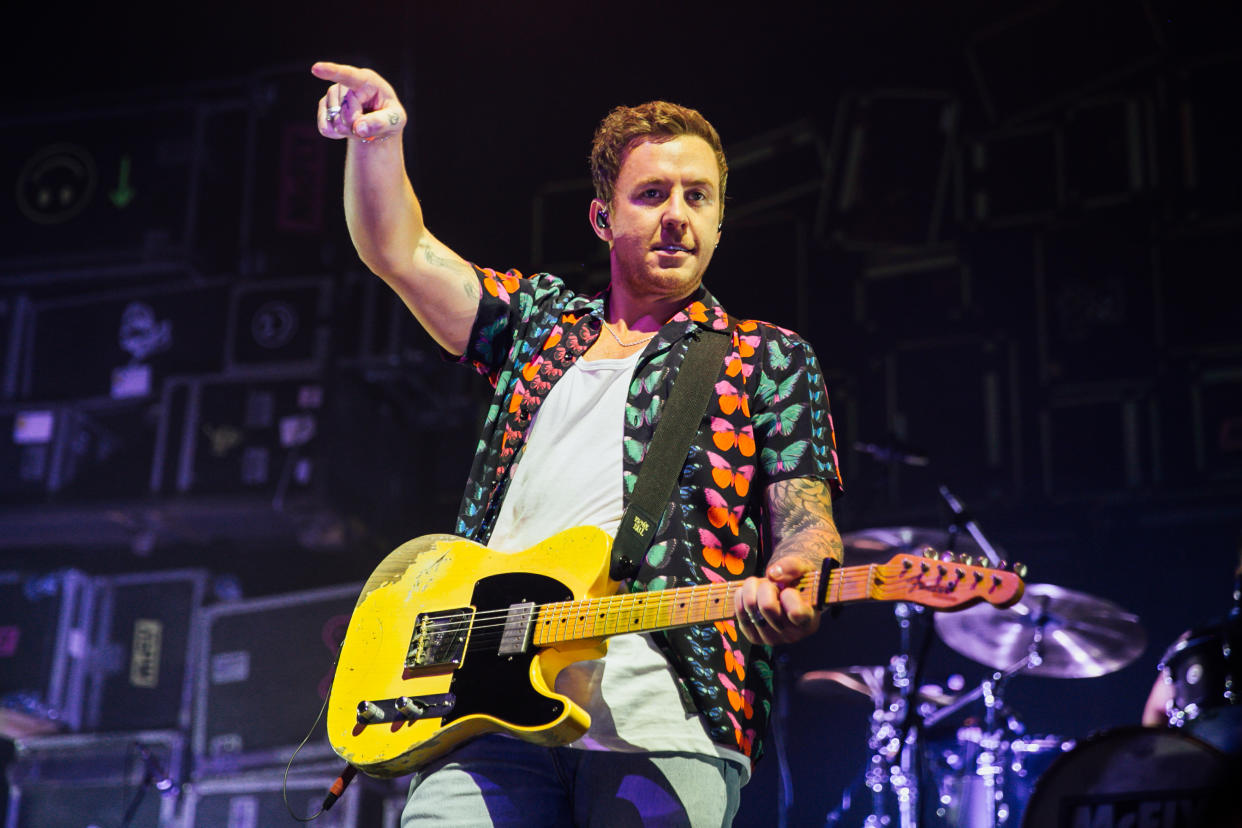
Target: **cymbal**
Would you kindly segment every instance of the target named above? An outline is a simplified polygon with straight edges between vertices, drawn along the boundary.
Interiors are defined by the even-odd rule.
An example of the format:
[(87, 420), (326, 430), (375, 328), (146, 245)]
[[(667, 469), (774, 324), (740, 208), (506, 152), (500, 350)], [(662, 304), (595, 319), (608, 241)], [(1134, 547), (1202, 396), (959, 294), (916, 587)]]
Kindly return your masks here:
[[(797, 690), (810, 695), (838, 699), (852, 699), (860, 701), (866, 698), (877, 704), (883, 702), (887, 694), (896, 695), (897, 691), (886, 678), (886, 667), (876, 665), (853, 666), (837, 670), (816, 670), (804, 672), (797, 682)], [(939, 686), (926, 685), (918, 690), (917, 699), (940, 706), (953, 702), (953, 697), (945, 694)]]
[(894, 554), (914, 552), (924, 547), (931, 547), (938, 551), (946, 551), (974, 556), (984, 554), (969, 532), (958, 532), (954, 538), (947, 530), (916, 527), (882, 527), (865, 529), (841, 535), (845, 550), (844, 563), (851, 565), (885, 562)]
[(1081, 678), (1101, 676), (1122, 668), (1139, 656), (1146, 646), (1146, 634), (1137, 616), (1104, 599), (1050, 584), (1027, 584), (1022, 599), (1012, 607), (1000, 611), (987, 604), (952, 613), (937, 613), (934, 622), (938, 634), (952, 649), (977, 662), (996, 669), (1006, 669), (1017, 664), (1029, 654), (1038, 632), (1042, 629), (1042, 640), (1039, 650), (1040, 659), (1023, 668), (1022, 672), (1052, 678)]

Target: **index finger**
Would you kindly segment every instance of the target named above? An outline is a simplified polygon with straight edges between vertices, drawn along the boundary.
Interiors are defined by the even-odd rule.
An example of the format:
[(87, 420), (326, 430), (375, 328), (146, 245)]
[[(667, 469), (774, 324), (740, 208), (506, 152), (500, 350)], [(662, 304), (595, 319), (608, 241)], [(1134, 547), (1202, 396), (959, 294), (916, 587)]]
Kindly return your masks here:
[(350, 65), (321, 61), (312, 65), (311, 70), (312, 74), (323, 80), (339, 83), (350, 88), (356, 88), (364, 85), (367, 81), (365, 70)]

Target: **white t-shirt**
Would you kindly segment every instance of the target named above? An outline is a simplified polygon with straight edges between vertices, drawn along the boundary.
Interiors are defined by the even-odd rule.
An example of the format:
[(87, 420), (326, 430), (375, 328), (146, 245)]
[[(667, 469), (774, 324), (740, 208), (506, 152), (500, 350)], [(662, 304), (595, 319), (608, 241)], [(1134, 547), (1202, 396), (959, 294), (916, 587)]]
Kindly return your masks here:
[[(565, 529), (585, 525), (599, 526), (614, 537), (623, 514), (623, 459), (624, 413), (632, 375), (640, 353), (624, 359), (576, 360), (539, 407), (488, 545), (500, 551), (522, 551)], [(555, 689), (575, 700), (592, 716), (590, 731), (570, 746), (586, 749), (638, 752), (676, 751), (718, 756), (739, 764), (745, 783), (751, 767), (743, 753), (720, 746), (710, 740), (698, 716), (686, 714), (678, 689), (677, 678), (669, 662), (647, 634), (626, 634), (609, 638), (606, 658), (574, 663), (560, 672)]]

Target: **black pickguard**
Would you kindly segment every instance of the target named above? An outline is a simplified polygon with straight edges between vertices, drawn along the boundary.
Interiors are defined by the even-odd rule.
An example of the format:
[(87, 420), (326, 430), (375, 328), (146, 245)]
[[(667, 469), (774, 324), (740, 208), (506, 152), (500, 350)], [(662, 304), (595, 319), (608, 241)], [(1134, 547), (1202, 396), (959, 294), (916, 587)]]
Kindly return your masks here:
[[(455, 697), (454, 710), (442, 720), (444, 725), (466, 715), (485, 714), (517, 726), (536, 727), (548, 724), (562, 714), (564, 705), (535, 691), (529, 679), (530, 664), (537, 650), (532, 646), (522, 653), (502, 656), (498, 654), (499, 634), (483, 635), (472, 633), (463, 664), (455, 671), (450, 691)], [(508, 573), (489, 576), (476, 582), (471, 602), (476, 608), (476, 619), (492, 610), (502, 610), (513, 604), (532, 601), (541, 604), (573, 599), (573, 594), (565, 585), (547, 576), (530, 573)]]

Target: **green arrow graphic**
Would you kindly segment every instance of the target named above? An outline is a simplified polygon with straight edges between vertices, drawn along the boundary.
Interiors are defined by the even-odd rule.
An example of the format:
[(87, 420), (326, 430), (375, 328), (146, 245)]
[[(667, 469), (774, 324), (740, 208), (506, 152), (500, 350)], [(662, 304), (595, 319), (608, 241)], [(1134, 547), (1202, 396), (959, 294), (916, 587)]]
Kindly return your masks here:
[(130, 183), (131, 157), (125, 154), (121, 159), (117, 185), (109, 194), (109, 200), (118, 208), (123, 209), (135, 199), (136, 192)]

